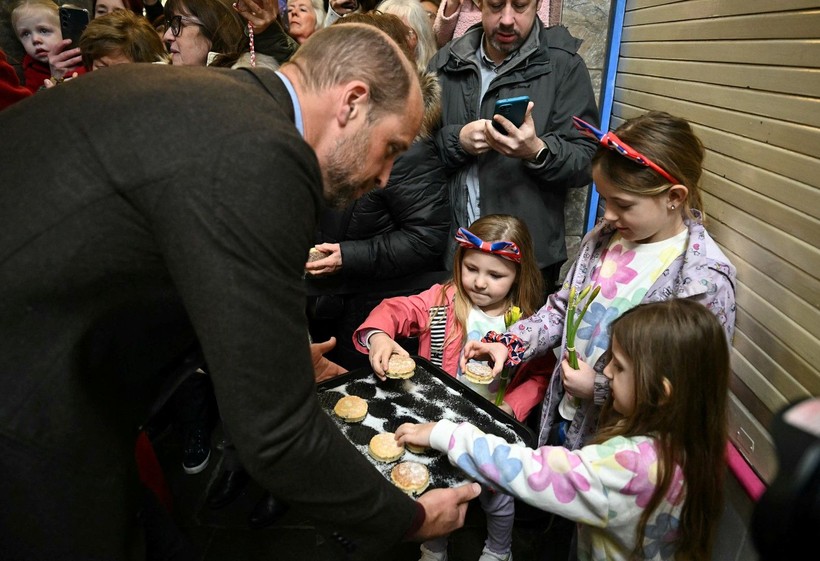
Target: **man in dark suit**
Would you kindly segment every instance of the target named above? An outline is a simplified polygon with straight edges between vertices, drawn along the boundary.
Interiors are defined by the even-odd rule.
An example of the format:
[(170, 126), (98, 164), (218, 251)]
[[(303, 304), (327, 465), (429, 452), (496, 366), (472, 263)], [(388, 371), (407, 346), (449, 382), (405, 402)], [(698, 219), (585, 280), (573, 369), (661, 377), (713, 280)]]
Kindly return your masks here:
[(394, 158), (410, 145), (419, 127), (423, 108), (415, 71), (391, 40), (370, 26), (342, 26), (318, 32), (280, 72), (124, 65), (89, 74), (14, 105), (0, 114), (0, 473), (0, 546), (4, 559), (132, 559), (145, 556), (143, 540), (135, 520), (139, 494), (133, 458), (134, 439), (157, 388), (156, 373), (198, 339), (210, 370), (222, 419), (228, 425), (242, 461), (254, 479), (335, 536), (349, 554), (366, 558), (402, 539), (422, 539), (451, 531), (462, 524), (467, 501), (477, 495), (476, 485), (428, 492), (416, 503), (384, 479), (339, 432), (317, 403), (307, 336), (302, 272), (323, 198), (342, 203), (386, 182)]

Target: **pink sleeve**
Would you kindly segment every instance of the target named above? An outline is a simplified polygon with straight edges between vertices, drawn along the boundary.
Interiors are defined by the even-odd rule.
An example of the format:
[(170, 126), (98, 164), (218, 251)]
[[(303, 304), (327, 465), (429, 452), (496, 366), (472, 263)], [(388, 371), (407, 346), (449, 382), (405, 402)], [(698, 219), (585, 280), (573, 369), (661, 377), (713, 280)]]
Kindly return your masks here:
[(370, 314), (353, 334), (353, 342), (356, 349), (363, 353), (368, 353), (367, 348), (360, 342), (360, 336), (366, 332), (374, 329), (383, 331), (393, 339), (411, 337), (416, 335), (427, 327), (429, 322), (429, 310), (441, 293), (442, 285), (434, 285), (433, 287), (417, 295), (384, 299)]
[(541, 20), (545, 27), (550, 27), (550, 22), (549, 18), (550, 16), (550, 8), (551, 0), (541, 0), (540, 4), (537, 9), (537, 15)]
[[(434, 33), (436, 38), (437, 46), (441, 48), (452, 39), (461, 12), (461, 8), (448, 17), (443, 16), (447, 1), (442, 0), (439, 7), (433, 26)], [(463, 2), (469, 2), (472, 0), (463, 0)]]
[(507, 391), (504, 400), (513, 410), (514, 415), (519, 422), (523, 422), (535, 407), (543, 401), (555, 366), (555, 358), (553, 353), (547, 353), (524, 363), (514, 377)]

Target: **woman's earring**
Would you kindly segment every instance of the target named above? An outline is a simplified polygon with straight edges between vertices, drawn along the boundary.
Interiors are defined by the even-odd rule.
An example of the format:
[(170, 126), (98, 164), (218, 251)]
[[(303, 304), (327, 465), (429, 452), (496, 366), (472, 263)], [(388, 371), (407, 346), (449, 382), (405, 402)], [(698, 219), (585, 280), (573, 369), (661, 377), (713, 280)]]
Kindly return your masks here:
[(675, 204), (671, 205), (671, 210), (674, 210), (675, 209), (675, 205), (673, 205)]

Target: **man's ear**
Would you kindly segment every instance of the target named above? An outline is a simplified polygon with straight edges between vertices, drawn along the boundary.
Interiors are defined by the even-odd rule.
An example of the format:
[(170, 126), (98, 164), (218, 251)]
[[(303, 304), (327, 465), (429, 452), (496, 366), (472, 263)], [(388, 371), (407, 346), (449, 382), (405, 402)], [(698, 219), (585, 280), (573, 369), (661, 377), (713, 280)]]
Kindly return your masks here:
[(354, 80), (341, 87), (341, 93), (336, 114), (339, 125), (343, 127), (353, 120), (366, 115), (369, 102), (369, 86), (365, 83), (358, 80)]

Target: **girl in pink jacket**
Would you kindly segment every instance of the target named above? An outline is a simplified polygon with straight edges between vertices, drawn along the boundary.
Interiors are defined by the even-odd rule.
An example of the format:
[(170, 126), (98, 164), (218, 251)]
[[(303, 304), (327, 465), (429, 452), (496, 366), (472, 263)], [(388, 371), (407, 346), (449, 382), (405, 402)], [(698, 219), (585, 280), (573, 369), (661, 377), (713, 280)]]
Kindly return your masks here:
[[(489, 331), (503, 332), (512, 323), (535, 312), (543, 300), (543, 279), (535, 261), (530, 233), (523, 221), (511, 215), (489, 215), (476, 220), (468, 229), (460, 228), (456, 236), (459, 245), (454, 256), (454, 279), (443, 285), (436, 285), (418, 295), (386, 299), (377, 306), (354, 334), (354, 343), (361, 352), (369, 352), (371, 366), (377, 375), (383, 376), (391, 354), (408, 355), (394, 340), (398, 337), (419, 336), (419, 355), (429, 360), (488, 399), (494, 400), (502, 382), (497, 378), (486, 384), (475, 384), (464, 378), (458, 364), (461, 351), (467, 340), (479, 340)], [(506, 560), (510, 555), (514, 507), (512, 497), (484, 489), (480, 499), (487, 515), (488, 535), (481, 559)], [(422, 560), (446, 560), (447, 537), (422, 544)], [(512, 415), (513, 408), (505, 402), (501, 407)]]

